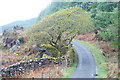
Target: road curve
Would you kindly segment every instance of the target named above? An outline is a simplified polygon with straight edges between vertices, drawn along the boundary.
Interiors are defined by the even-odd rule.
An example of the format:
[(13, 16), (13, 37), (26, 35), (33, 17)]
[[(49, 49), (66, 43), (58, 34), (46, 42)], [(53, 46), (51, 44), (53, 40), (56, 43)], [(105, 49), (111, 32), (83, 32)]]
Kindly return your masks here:
[(89, 50), (82, 45), (75, 41), (72, 41), (73, 47), (78, 56), (78, 64), (76, 70), (72, 76), (70, 77), (73, 78), (95, 78), (94, 74), (96, 74), (96, 66), (94, 58)]

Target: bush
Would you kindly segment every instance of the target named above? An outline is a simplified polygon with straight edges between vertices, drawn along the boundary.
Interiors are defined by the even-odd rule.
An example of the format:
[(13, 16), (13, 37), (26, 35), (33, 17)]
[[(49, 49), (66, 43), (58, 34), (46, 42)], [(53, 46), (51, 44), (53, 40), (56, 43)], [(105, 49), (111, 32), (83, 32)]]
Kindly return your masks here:
[(42, 47), (43, 48), (47, 48), (48, 50), (47, 51), (52, 53), (53, 56), (56, 57), (58, 56), (58, 52), (57, 51), (54, 47), (49, 44), (42, 44), (41, 48)]
[(72, 65), (77, 62), (77, 54), (75, 54), (74, 49), (72, 47), (67, 51), (67, 55), (70, 57), (71, 65)]
[(24, 43), (24, 38), (22, 37), (21, 36), (18, 40), (22, 43)]
[(106, 31), (98, 31), (98, 35), (99, 33), (100, 35), (103, 39), (103, 40), (107, 41), (111, 41), (113, 36), (113, 33)]

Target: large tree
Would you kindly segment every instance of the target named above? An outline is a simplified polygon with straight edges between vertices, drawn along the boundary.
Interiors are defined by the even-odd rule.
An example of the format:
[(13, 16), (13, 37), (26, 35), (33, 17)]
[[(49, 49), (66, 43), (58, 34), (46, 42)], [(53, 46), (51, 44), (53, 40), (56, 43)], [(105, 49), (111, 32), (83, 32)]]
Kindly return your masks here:
[(79, 7), (72, 7), (70, 8), (61, 10), (50, 15), (49, 15), (41, 20), (35, 25), (30, 29), (29, 33), (33, 34), (31, 35), (30, 36), (30, 42), (37, 45), (37, 44), (41, 45), (39, 44), (48, 44), (55, 48), (58, 52), (63, 53), (65, 53), (70, 46), (70, 44), (73, 38), (78, 34), (79, 34), (92, 31), (93, 30), (93, 26), (91, 22), (91, 18), (88, 13)]

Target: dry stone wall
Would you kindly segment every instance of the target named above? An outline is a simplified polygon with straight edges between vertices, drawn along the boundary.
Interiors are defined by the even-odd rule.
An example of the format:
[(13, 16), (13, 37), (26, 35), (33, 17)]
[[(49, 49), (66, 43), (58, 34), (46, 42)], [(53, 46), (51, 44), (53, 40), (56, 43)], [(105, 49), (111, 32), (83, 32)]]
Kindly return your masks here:
[(26, 61), (22, 61), (18, 63), (11, 65), (8, 67), (1, 69), (0, 72), (1, 77), (5, 78), (6, 77), (12, 77), (12, 76), (24, 74), (26, 72), (30, 70), (39, 68), (43, 66), (46, 66), (52, 64), (62, 64), (62, 61), (66, 60), (62, 58), (59, 58), (57, 62), (53, 59), (55, 58), (41, 58), (39, 59), (32, 60)]

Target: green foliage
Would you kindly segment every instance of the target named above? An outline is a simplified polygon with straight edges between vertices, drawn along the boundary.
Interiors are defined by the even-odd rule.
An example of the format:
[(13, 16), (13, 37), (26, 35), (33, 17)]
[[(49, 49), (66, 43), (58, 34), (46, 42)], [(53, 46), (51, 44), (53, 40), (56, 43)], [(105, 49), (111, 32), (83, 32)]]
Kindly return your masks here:
[(70, 58), (71, 65), (75, 65), (73, 64), (77, 63), (77, 54), (75, 54), (74, 49), (71, 47), (67, 52), (67, 54)]
[(73, 29), (71, 30), (75, 29), (77, 30), (79, 28), (80, 33), (84, 32), (88, 32), (92, 30), (93, 28), (91, 21), (91, 19), (88, 13), (80, 8), (78, 7), (70, 7), (72, 8), (64, 9), (62, 10), (54, 13), (44, 18), (37, 23), (39, 24), (34, 25), (33, 29), (34, 28), (35, 28), (34, 31), (35, 33), (36, 31), (39, 32), (49, 27), (54, 27), (52, 28), (61, 27), (65, 27), (63, 28), (69, 30)]
[(114, 25), (114, 26), (118, 24), (118, 9), (116, 8), (112, 11), (114, 12), (106, 12), (98, 11), (94, 20), (94, 22), (96, 27), (103, 27), (104, 28), (112, 26), (110, 25)]
[(113, 41), (115, 42), (110, 42), (109, 44), (112, 48), (119, 49), (120, 43), (119, 45), (119, 41)]
[(77, 63), (74, 63), (72, 66), (72, 67), (65, 68), (64, 71), (64, 76), (61, 78), (70, 78), (74, 73), (76, 69)]
[[(94, 24), (95, 27), (101, 27), (106, 30), (104, 31), (106, 32), (99, 32), (99, 33), (105, 41), (106, 40), (117, 41), (118, 39), (118, 3), (116, 2), (52, 2), (51, 5), (48, 6), (45, 10), (40, 13), (41, 14), (46, 14), (41, 17), (43, 17), (49, 14), (59, 11), (59, 10), (71, 7), (76, 7), (74, 6), (80, 7), (90, 13), (91, 17), (93, 18), (92, 20)], [(105, 31), (107, 30), (105, 29), (111, 29), (109, 30)], [(39, 19), (41, 16), (40, 14)]]
[(20, 40), (21, 43), (24, 43), (24, 39), (25, 38), (21, 37), (17, 39)]
[(89, 12), (90, 12), (92, 17), (95, 18), (95, 17), (97, 13), (97, 11), (101, 11), (104, 12), (102, 11), (111, 12), (115, 9), (113, 8), (117, 8), (117, 2), (52, 2), (49, 6), (42, 11), (41, 12), (38, 18), (38, 20), (39, 20), (46, 16), (47, 15), (51, 14), (60, 10), (65, 9), (71, 7), (80, 7), (85, 10)]
[(70, 58), (71, 65), (70, 63), (71, 66), (65, 69), (64, 70), (64, 76), (61, 78), (67, 78), (71, 77), (72, 74), (73, 76), (75, 69), (76, 71), (77, 61), (77, 54), (75, 53), (73, 48), (72, 47), (68, 49), (70, 50), (67, 51), (67, 54)]
[[(90, 13), (91, 17), (93, 18), (92, 20), (94, 24), (95, 27), (103, 27), (101, 28), (105, 29), (105, 32), (99, 32), (99, 33), (105, 41), (106, 40), (117, 41), (118, 39), (118, 3), (116, 2), (52, 2), (52, 4), (48, 6), (45, 10), (40, 13), (41, 14), (46, 14), (42, 16), (43, 17), (49, 14), (59, 11), (59, 10), (71, 7), (76, 7), (74, 6), (80, 7)], [(106, 29), (110, 29), (108, 32), (108, 30), (106, 31)], [(40, 19), (41, 16), (39, 16)]]
[(39, 20), (46, 16), (47, 15), (51, 14), (60, 10), (65, 9), (71, 7), (82, 7), (84, 10), (89, 11), (91, 7), (92, 2), (82, 3), (84, 2), (52, 2), (48, 7), (41, 12), (38, 18), (38, 20)]
[(114, 35), (110, 32), (104, 31), (105, 32), (99, 31), (98, 30), (98, 34), (100, 34), (100, 35), (103, 39), (104, 40), (108, 41), (109, 40), (110, 41), (113, 36)]
[(42, 44), (41, 47), (44, 48), (48, 48), (49, 50), (47, 51), (53, 53), (51, 54), (55, 56), (53, 57), (58, 57), (58, 53), (57, 55), (58, 52), (55, 47), (54, 47), (49, 44)]
[[(100, 31), (97, 33), (101, 35), (100, 36), (104, 39), (102, 40), (111, 41), (113, 43), (118, 43), (118, 36), (119, 38), (118, 31), (118, 8), (113, 8), (115, 9), (111, 12), (101, 12), (97, 15), (94, 24), (95, 22), (96, 27), (103, 27), (104, 31)], [(111, 46), (118, 46), (118, 44), (114, 44)]]
[(41, 20), (35, 25), (30, 29), (29, 34), (33, 34), (31, 35), (30, 36), (30, 43), (37, 45), (44, 44), (49, 44), (55, 48), (56, 50), (57, 51), (63, 54), (67, 53), (66, 52), (69, 48), (71, 42), (74, 37), (78, 34), (79, 34), (92, 31), (93, 29), (94, 31), (93, 25), (92, 27), (91, 19), (88, 13), (80, 8), (78, 7), (72, 7), (70, 8), (61, 10), (50, 15), (49, 15)]
[(39, 33), (35, 33), (33, 34), (32, 32), (32, 36), (31, 34), (29, 38), (29, 43), (32, 45), (41, 45), (42, 43), (47, 44), (48, 41), (46, 41), (50, 38), (46, 35), (48, 33), (42, 32), (37, 32)]
[(105, 3), (101, 2), (100, 2), (98, 6), (98, 9), (104, 12), (104, 11), (108, 12), (112, 12), (114, 9), (115, 8), (117, 7), (117, 3), (113, 2), (103, 2)]

